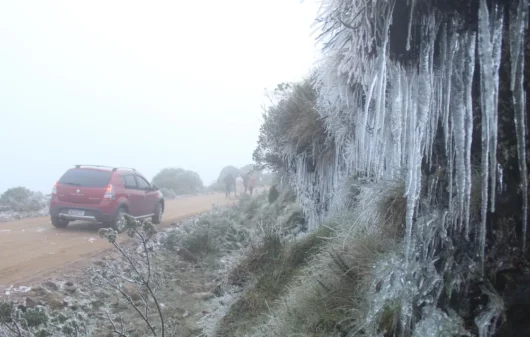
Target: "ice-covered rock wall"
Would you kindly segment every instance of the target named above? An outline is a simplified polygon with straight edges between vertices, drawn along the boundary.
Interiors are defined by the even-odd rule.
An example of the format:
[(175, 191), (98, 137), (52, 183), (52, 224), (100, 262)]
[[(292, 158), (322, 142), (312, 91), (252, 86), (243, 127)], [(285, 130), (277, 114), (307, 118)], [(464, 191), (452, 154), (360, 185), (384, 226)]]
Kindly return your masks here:
[[(510, 202), (517, 202), (517, 233), (522, 252), (526, 251), (528, 216), (528, 193), (527, 150), (528, 134), (525, 57), (528, 53), (528, 0), (497, 1), (475, 0), (470, 1), (412, 0), (323, 0), (318, 22), (321, 26), (324, 55), (315, 83), (318, 91), (318, 112), (335, 145), (333, 155), (325, 158), (308, 158), (304, 155), (291, 156), (289, 161), (294, 173), (291, 178), (313, 227), (330, 211), (344, 207), (345, 183), (353, 176), (372, 180), (405, 179), (407, 204), (403, 259), (396, 259), (396, 267), (403, 266), (400, 282), (388, 282), (389, 293), (402, 286), (407, 295), (399, 298), (403, 305), (402, 330), (406, 331), (412, 324), (413, 309), (422, 304), (436, 305), (446, 284), (441, 275), (459, 269), (463, 276), (452, 280), (454, 289), (465, 286), (471, 278), (485, 273), (488, 226), (492, 227), (498, 197), (511, 192)], [(492, 335), (497, 317), (503, 312), (491, 292), (484, 290), (491, 300), (475, 320), (481, 336)], [(469, 259), (459, 262), (444, 260), (442, 267), (433, 268), (442, 255), (447, 256), (464, 249)], [(479, 191), (478, 219), (472, 219), (472, 191)], [(499, 141), (500, 134), (507, 143), (513, 142), (513, 148)], [(474, 179), (474, 171), (478, 171), (479, 179)], [(509, 172), (510, 182), (504, 181)], [(501, 85), (503, 75), (507, 82)]]
[[(482, 204), (482, 220), (478, 231), (483, 242), (488, 209), (494, 213), (497, 182), (502, 180), (502, 168), (497, 163), (499, 104), (499, 71), (502, 43), (509, 45), (511, 66), (510, 83), (514, 109), (514, 131), (517, 136), (517, 155), (519, 164), (521, 189), (526, 192), (528, 186), (526, 166), (526, 94), (524, 88), (524, 57), (525, 35), (528, 27), (528, 0), (513, 1), (508, 5), (484, 0), (476, 1), (476, 27), (471, 27), (469, 19), (455, 11), (449, 16), (437, 10), (437, 1), (327, 0), (323, 2), (319, 20), (322, 24), (325, 60), (321, 65), (318, 82), (319, 92), (319, 112), (337, 145), (334, 160), (316, 161), (316, 171), (307, 175), (304, 156), (297, 157), (296, 184), (307, 194), (318, 194), (320, 201), (333, 199), (335, 192), (345, 179), (354, 174), (375, 179), (391, 179), (405, 175), (407, 183), (406, 194), (408, 199), (407, 232), (410, 241), (414, 225), (413, 220), (418, 207), (422, 176), (422, 164), (441, 164), (432, 162), (434, 144), (442, 131), (448, 177), (446, 184), (449, 191), (451, 222), (455, 229), (469, 234), (470, 228), (469, 215), (472, 174), (472, 142), (475, 122), (474, 111), (480, 111), (480, 153)], [(407, 22), (407, 33), (401, 41), (392, 40), (393, 30), (402, 25)], [(473, 101), (473, 79), (478, 73), (480, 77), (479, 90), (480, 101)], [(392, 56), (392, 45), (403, 44), (408, 57)], [(527, 193), (523, 193), (522, 212), (525, 218), (522, 231), (526, 233)], [(407, 7), (408, 17), (396, 17), (395, 12), (397, 7)]]

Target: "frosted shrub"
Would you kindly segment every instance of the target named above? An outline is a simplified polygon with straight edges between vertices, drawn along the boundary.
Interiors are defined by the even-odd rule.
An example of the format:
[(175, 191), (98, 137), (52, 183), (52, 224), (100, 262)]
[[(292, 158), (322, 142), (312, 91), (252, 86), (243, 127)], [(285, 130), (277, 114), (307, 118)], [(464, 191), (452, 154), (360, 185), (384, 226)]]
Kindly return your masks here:
[(3, 207), (5, 209), (3, 210), (20, 212), (29, 211), (38, 211), (46, 207), (47, 207), (47, 200), (43, 194), (39, 192), (34, 192), (24, 187), (14, 187), (16, 188), (11, 188), (4, 192), (0, 197), (0, 210), (1, 212)]
[(25, 308), (23, 311), (12, 303), (4, 302), (0, 302), (0, 336), (11, 337), (54, 337), (58, 336), (71, 337), (89, 337), (89, 331), (86, 324), (86, 318), (79, 314), (71, 312), (66, 315), (62, 313), (56, 314), (50, 313), (46, 307), (41, 306), (37, 306), (33, 308)]
[(174, 191), (168, 188), (160, 188), (160, 190), (162, 193), (165, 199), (169, 199), (170, 200), (175, 199), (177, 195), (176, 194)]
[(177, 251), (183, 247), (193, 254), (202, 257), (212, 254), (240, 249), (248, 245), (250, 239), (251, 227), (245, 224), (249, 221), (248, 215), (256, 211), (260, 206), (259, 202), (249, 198), (249, 200), (242, 200), (238, 206), (234, 209), (225, 210), (214, 213), (209, 213), (192, 220), (186, 221), (178, 227), (171, 229), (163, 240), (164, 247), (173, 251)]
[[(147, 328), (148, 333), (152, 336), (158, 336), (165, 337), (168, 330), (168, 323), (164, 316), (160, 302), (156, 295), (162, 281), (161, 271), (153, 264), (154, 259), (148, 245), (157, 233), (155, 226), (149, 221), (141, 222), (126, 214), (126, 234), (137, 241), (141, 249), (131, 251), (120, 245), (117, 241), (117, 232), (110, 228), (104, 228), (99, 230), (100, 237), (107, 239), (122, 256), (127, 266), (126, 268), (118, 268), (108, 264), (102, 269), (95, 269), (91, 281), (94, 285), (108, 287), (119, 293), (123, 298), (134, 310)], [(120, 324), (116, 323), (116, 318), (107, 311), (107, 316), (112, 326), (112, 332), (121, 337), (127, 337), (123, 321), (119, 320)], [(136, 289), (141, 302), (139, 303), (133, 299), (133, 295), (126, 289), (126, 285), (130, 285)], [(151, 310), (155, 310), (157, 316), (147, 315)]]

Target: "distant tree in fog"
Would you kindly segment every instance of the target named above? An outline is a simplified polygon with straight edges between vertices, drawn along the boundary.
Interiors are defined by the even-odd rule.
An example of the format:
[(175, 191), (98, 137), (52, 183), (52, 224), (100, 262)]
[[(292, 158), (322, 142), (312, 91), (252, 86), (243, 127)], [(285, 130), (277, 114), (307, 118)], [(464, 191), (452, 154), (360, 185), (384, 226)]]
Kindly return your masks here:
[(241, 173), (239, 169), (234, 166), (229, 165), (229, 166), (224, 167), (221, 171), (218, 178), (218, 182), (223, 182), (223, 180), (228, 174), (232, 174), (234, 177), (235, 178), (241, 175)]
[(200, 191), (203, 187), (203, 183), (198, 173), (180, 168), (164, 168), (154, 177), (152, 183), (160, 188), (164, 191), (165, 189), (169, 194), (171, 190), (175, 195), (192, 194)]

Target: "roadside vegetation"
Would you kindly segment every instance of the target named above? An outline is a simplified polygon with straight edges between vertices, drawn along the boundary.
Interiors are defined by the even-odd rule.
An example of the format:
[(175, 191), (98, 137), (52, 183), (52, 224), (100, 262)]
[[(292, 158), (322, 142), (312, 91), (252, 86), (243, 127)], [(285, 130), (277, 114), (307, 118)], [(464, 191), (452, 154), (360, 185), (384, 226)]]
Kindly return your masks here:
[(164, 168), (152, 178), (152, 184), (158, 186), (162, 192), (165, 198), (172, 199), (179, 195), (184, 195), (195, 194), (202, 191), (203, 187), (203, 183), (200, 177), (196, 172), (179, 168)]
[[(257, 179), (257, 187), (268, 186), (272, 185), (274, 181), (274, 174), (269, 170), (265, 169), (259, 165), (255, 164), (249, 164), (240, 168), (230, 165), (223, 168), (219, 174), (218, 178), (207, 188), (212, 191), (224, 192), (225, 188), (224, 182), (224, 178), (229, 174), (236, 178), (239, 177), (243, 178), (245, 176), (249, 174), (255, 175)], [(243, 186), (240, 186), (239, 189)]]
[(23, 187), (15, 187), (7, 190), (0, 195), (0, 222), (28, 217), (41, 216), (46, 215), (48, 211), (48, 207), (49, 197), (39, 192), (35, 192)]
[[(94, 262), (94, 266), (85, 271), (81, 279), (49, 280), (24, 292), (7, 295), (8, 300), (0, 303), (0, 336), (7, 336), (145, 336), (199, 336), (211, 330), (222, 312), (226, 311), (252, 279), (267, 270), (272, 271), (272, 258), (284, 260), (296, 268), (303, 254), (288, 253), (285, 245), (288, 239), (303, 234), (305, 221), (292, 191), (283, 191), (275, 202), (269, 204), (267, 192), (251, 198), (247, 195), (242, 197), (236, 206), (225, 208), (214, 207), (211, 211), (198, 217), (174, 224), (167, 230), (158, 231), (148, 222), (139, 222), (128, 217), (126, 233), (119, 235), (111, 229), (101, 229), (100, 234), (114, 249), (114, 253)], [(253, 264), (251, 260), (271, 249), (274, 241), (281, 238), (277, 247), (282, 253), (270, 251), (270, 257), (264, 257), (263, 267)], [(269, 295), (287, 283), (282, 280), (279, 285), (269, 289)], [(289, 272), (286, 268), (282, 277), (290, 280)], [(124, 241), (125, 234), (133, 240)], [(242, 272), (236, 277), (236, 268)], [(256, 310), (253, 317), (260, 316)], [(243, 266), (248, 266), (248, 270), (243, 271)]]

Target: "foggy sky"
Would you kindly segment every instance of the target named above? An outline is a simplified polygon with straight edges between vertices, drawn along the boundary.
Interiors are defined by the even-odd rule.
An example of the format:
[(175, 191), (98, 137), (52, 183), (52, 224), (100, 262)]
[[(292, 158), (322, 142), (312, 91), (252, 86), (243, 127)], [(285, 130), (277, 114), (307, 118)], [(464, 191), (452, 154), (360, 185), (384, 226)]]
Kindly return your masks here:
[(298, 80), (307, 74), (316, 56), (311, 27), (318, 7), (314, 1), (274, 0), (133, 1), (129, 0), (53, 1), (16, 1), (0, 1), (0, 193), (8, 188), (20, 185), (47, 193), (63, 172), (74, 164), (103, 164), (135, 167), (150, 179), (163, 167), (180, 167), (198, 172), (206, 185), (211, 183), (225, 165), (242, 166), (251, 162), (260, 126), (265, 87), (271, 89), (280, 82)]

